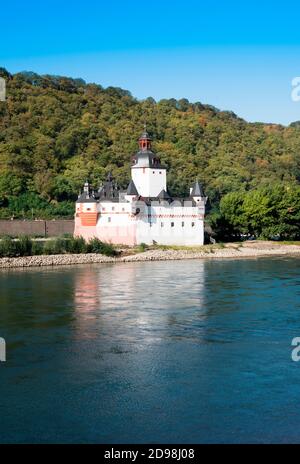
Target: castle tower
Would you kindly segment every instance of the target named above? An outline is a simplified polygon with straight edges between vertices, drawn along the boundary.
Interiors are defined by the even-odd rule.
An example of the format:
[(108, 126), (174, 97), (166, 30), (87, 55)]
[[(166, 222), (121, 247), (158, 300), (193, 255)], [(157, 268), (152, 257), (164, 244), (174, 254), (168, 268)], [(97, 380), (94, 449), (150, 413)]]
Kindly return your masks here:
[(86, 181), (84, 185), (83, 193), (79, 195), (76, 204), (76, 211), (75, 218), (77, 217), (81, 219), (82, 226), (96, 226), (98, 218), (97, 203), (93, 195), (88, 181)]
[(167, 190), (166, 185), (166, 168), (162, 166), (159, 158), (151, 151), (151, 139), (146, 130), (145, 130), (139, 139), (139, 150), (133, 158), (133, 163), (131, 169), (131, 176), (139, 195), (146, 198), (149, 197), (157, 197), (162, 190)]
[(194, 183), (193, 187), (190, 188), (190, 197), (192, 197), (195, 202), (198, 203), (204, 200), (206, 201), (202, 186), (197, 179), (195, 183)]

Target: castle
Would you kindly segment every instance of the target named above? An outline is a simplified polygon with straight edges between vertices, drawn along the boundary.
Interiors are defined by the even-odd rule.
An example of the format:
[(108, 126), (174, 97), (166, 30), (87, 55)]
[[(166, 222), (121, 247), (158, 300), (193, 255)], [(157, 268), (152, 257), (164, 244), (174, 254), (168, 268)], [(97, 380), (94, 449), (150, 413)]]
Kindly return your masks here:
[(189, 197), (185, 198), (172, 198), (167, 189), (167, 171), (156, 154), (151, 150), (151, 139), (146, 129), (139, 139), (139, 150), (133, 158), (131, 169), (131, 180), (126, 191), (121, 191), (110, 173), (105, 183), (96, 191), (92, 189), (88, 182), (85, 183), (83, 191), (79, 196), (76, 204), (74, 236), (81, 236), (86, 240), (96, 237), (107, 242), (132, 246), (143, 243), (147, 244), (178, 245), (202, 245), (204, 241), (204, 221), (206, 198), (198, 181), (190, 188)]

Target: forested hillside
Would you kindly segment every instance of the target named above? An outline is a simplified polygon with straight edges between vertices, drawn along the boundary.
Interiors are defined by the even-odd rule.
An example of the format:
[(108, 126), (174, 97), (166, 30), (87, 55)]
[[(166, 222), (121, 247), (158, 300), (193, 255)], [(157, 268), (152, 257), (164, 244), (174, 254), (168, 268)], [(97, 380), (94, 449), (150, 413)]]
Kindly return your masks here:
[[(177, 100), (173, 99), (156, 101), (151, 97), (143, 101), (137, 101), (128, 91), (111, 87), (104, 89), (100, 85), (86, 84), (83, 80), (56, 76), (42, 76), (32, 73), (10, 74), (2, 68), (0, 74), (7, 81), (7, 100), (0, 103), (0, 217), (45, 217), (72, 216), (75, 198), (87, 177), (96, 187), (110, 170), (122, 186), (126, 187), (129, 181), (131, 157), (137, 149), (137, 141), (146, 120), (148, 130), (154, 138), (153, 147), (169, 170), (168, 179), (169, 189), (173, 195), (187, 195), (190, 184), (197, 178), (202, 182), (214, 211), (212, 216), (215, 226), (226, 228), (233, 234), (249, 231), (246, 214), (245, 224), (234, 224), (226, 214), (229, 202), (241, 202), (248, 191), (281, 191), (283, 196), (292, 187), (298, 196), (298, 185), (300, 178), (300, 126), (296, 124), (286, 127), (280, 125), (256, 123), (251, 125), (230, 112), (220, 111), (213, 107), (199, 103), (190, 103), (185, 99)], [(225, 214), (221, 217), (218, 209), (221, 197), (233, 192), (240, 192), (237, 197), (232, 194), (224, 199), (227, 203)], [(299, 226), (299, 217), (292, 217), (294, 230)], [(298, 205), (287, 206), (299, 214), (300, 200)]]

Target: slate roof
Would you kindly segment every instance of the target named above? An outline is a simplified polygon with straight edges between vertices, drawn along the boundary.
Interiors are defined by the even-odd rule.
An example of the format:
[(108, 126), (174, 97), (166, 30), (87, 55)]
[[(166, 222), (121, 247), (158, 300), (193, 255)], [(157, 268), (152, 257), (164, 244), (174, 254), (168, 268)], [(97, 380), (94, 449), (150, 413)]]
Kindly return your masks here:
[(198, 179), (193, 186), (190, 196), (199, 197), (204, 197), (203, 187), (202, 186), (199, 182)]
[(168, 192), (163, 189), (158, 195), (157, 198), (166, 200), (170, 200), (171, 198)]
[(95, 203), (96, 201), (94, 197), (90, 195), (85, 192), (83, 192), (83, 193), (79, 195), (77, 200), (76, 203)]
[(114, 200), (119, 198), (119, 194), (120, 190), (111, 173), (110, 171), (107, 177), (107, 180), (99, 187), (98, 192), (95, 192), (95, 196), (97, 200), (110, 200), (114, 201)]
[(131, 195), (138, 196), (138, 192), (136, 188), (135, 184), (133, 180), (131, 180), (128, 186), (127, 191), (127, 195)]
[(152, 140), (152, 139), (149, 135), (147, 131), (145, 130), (141, 135), (139, 139), (140, 140), (145, 139)]
[(134, 155), (133, 160), (133, 167), (150, 167), (156, 169), (165, 169), (161, 164), (159, 157), (154, 153), (150, 150), (140, 150)]

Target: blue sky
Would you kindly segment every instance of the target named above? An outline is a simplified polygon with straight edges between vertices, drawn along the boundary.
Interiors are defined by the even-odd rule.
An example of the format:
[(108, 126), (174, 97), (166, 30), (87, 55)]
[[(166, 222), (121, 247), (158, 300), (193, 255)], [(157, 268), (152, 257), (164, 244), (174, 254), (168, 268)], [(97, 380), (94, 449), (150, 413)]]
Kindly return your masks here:
[(12, 72), (24, 70), (81, 77), (90, 82), (96, 82), (104, 86), (113, 85), (129, 89), (138, 99), (152, 96), (157, 99), (176, 97), (212, 104), (222, 109), (231, 110), (249, 121), (277, 122), (287, 124), (295, 120), (300, 120), (300, 102), (293, 102), (291, 98), (291, 80), (300, 74), (300, 4), (296, 2), (256, 1), (247, 2), (236, 1), (154, 0), (147, 2), (130, 0), (100, 1), (87, 0), (83, 2), (71, 1), (12, 1), (1, 4), (1, 28), (0, 65)]

